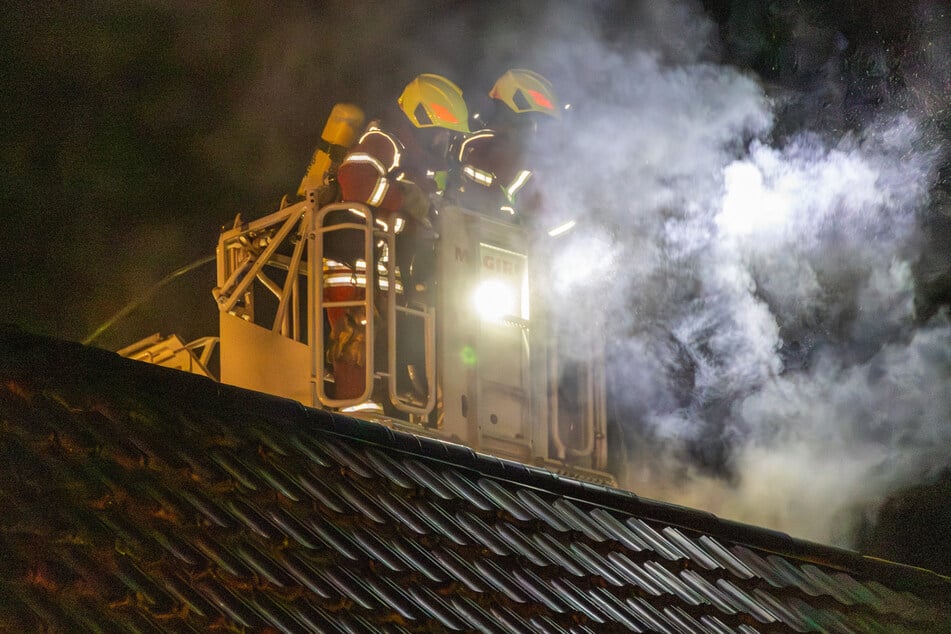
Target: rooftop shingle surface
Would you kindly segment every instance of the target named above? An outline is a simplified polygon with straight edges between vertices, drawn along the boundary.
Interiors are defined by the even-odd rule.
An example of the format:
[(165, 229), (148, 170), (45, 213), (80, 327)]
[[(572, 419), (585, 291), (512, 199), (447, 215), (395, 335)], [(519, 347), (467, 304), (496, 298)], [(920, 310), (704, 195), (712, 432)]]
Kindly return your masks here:
[(722, 520), (706, 513), (647, 500), (626, 492), (567, 479), (538, 469), (477, 454), (466, 448), (395, 431), (66, 342), (7, 331), (0, 333), (0, 497), (0, 631), (129, 632), (555, 632), (951, 632), (951, 580), (931, 573), (793, 539), (783, 534)]

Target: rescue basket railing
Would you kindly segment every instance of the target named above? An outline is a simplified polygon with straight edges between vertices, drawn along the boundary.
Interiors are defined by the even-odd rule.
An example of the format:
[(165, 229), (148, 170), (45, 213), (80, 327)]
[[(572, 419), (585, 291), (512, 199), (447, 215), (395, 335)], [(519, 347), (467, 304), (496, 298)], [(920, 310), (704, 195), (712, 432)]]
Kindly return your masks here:
[[(274, 294), (283, 304), (287, 301), (283, 293), (293, 293), (295, 276), (288, 276), (284, 289), (264, 273), (265, 266), (275, 266), (287, 270), (298, 267), (301, 251), (295, 247), (294, 256), (290, 259), (277, 253), (298, 223), (298, 243), (303, 237), (302, 217), (313, 207), (303, 202), (285, 208), (258, 220), (223, 233), (219, 241), (219, 250), (225, 250), (218, 257), (218, 287), (214, 290), (220, 311), (234, 313), (239, 302), (244, 300), (243, 317), (253, 321), (253, 300), (251, 296), (252, 284), (257, 281)], [(275, 330), (287, 320), (286, 308), (279, 321), (275, 320)], [(288, 326), (284, 323), (283, 330), (289, 330)]]
[[(432, 412), (435, 405), (435, 336), (434, 307), (426, 305), (418, 308), (398, 304), (396, 277), (396, 222), (392, 222), (386, 228), (385, 234), (387, 247), (386, 269), (387, 277), (387, 330), (388, 394), (390, 401), (395, 408), (405, 413), (426, 417)], [(425, 384), (424, 402), (420, 403), (414, 399), (406, 398), (399, 393), (398, 382), (399, 340), (397, 322), (399, 315), (422, 321), (423, 335), (423, 357)], [(405, 279), (408, 272), (401, 272)]]
[[(376, 263), (374, 257), (374, 236), (372, 211), (365, 205), (356, 203), (335, 203), (324, 206), (312, 215), (308, 234), (310, 246), (308, 283), (309, 287), (309, 340), (313, 349), (311, 375), (315, 401), (329, 407), (340, 408), (355, 406), (370, 400), (374, 385), (374, 348), (375, 314), (374, 297), (376, 289)], [(362, 307), (364, 311), (365, 328), (364, 347), (364, 390), (359, 396), (347, 398), (334, 398), (327, 393), (326, 386), (329, 376), (326, 366), (324, 319), (325, 310), (337, 308), (345, 309)], [(324, 251), (324, 238), (329, 234), (340, 231), (359, 231), (363, 233), (364, 288), (363, 299), (337, 300), (325, 300)], [(333, 212), (348, 212), (352, 220), (348, 222), (336, 222), (326, 226), (325, 219)], [(357, 271), (351, 272), (356, 282)]]
[[(223, 231), (218, 243), (217, 285), (213, 293), (220, 310), (307, 346), (310, 366), (311, 397), (314, 403), (342, 410), (370, 402), (377, 379), (387, 382), (386, 394), (395, 410), (415, 416), (427, 417), (435, 408), (435, 337), (434, 308), (423, 304), (405, 305), (396, 256), (397, 223), (387, 223), (375, 217), (371, 208), (359, 203), (335, 203), (316, 209), (308, 200), (282, 207), (268, 216), (244, 224), (238, 216), (232, 228)], [(334, 326), (328, 321), (334, 312), (352, 311), (358, 329), (366, 329), (362, 341), (355, 339), (355, 348), (348, 351), (363, 358), (362, 367), (348, 375), (352, 389), (342, 398), (338, 379), (328, 366), (327, 352)], [(398, 382), (407, 345), (421, 345), (424, 393), (401, 393)], [(352, 262), (334, 261), (335, 251), (328, 251), (328, 236), (347, 236), (340, 243), (358, 242), (348, 257)], [(423, 333), (421, 344), (415, 336), (410, 344), (399, 340), (397, 324), (411, 323)], [(374, 340), (379, 316), (377, 302), (386, 297), (384, 342)], [(376, 350), (382, 344), (387, 356), (386, 368), (377, 367)], [(354, 287), (355, 293), (341, 295), (331, 291), (334, 286)], [(276, 298), (264, 305), (255, 296), (256, 291)], [(301, 298), (302, 286), (306, 286), (306, 299)], [(408, 356), (418, 359), (418, 350)], [(362, 390), (357, 382), (363, 374)], [(337, 232), (351, 232), (355, 238)]]
[[(603, 342), (595, 336), (582, 363), (581, 383), (577, 387), (585, 407), (575, 414), (579, 416), (583, 435), (583, 445), (579, 447), (570, 445), (561, 435), (561, 415), (562, 409), (557, 389), (551, 390), (549, 412), (551, 440), (558, 460), (586, 458), (590, 460), (592, 468), (601, 469), (607, 466), (606, 444), (605, 440), (606, 414), (605, 378), (603, 374), (604, 360)], [(551, 385), (557, 385), (562, 381), (558, 346), (552, 344), (548, 360)]]

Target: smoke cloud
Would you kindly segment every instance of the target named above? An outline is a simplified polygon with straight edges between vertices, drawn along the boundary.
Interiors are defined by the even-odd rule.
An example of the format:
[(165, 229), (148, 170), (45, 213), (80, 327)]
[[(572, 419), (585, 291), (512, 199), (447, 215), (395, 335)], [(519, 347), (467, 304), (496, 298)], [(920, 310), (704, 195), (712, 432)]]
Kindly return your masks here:
[[(553, 301), (584, 306), (569, 317), (581, 342), (595, 323), (606, 326), (612, 395), (627, 451), (624, 485), (643, 495), (670, 500), (822, 542), (851, 545), (857, 522), (872, 514), (885, 496), (951, 465), (951, 323), (943, 312), (923, 323), (916, 313), (916, 264), (942, 149), (927, 133), (927, 108), (889, 114), (881, 111), (847, 132), (827, 127), (777, 130), (777, 116), (788, 116), (795, 93), (767, 89), (756, 77), (717, 61), (716, 30), (693, 3), (678, 3), (670, 11), (642, 13), (630, 24), (632, 47), (618, 46), (603, 29), (573, 30), (570, 40), (549, 51), (561, 68), (554, 85), (584, 97), (562, 134), (540, 135), (534, 154), (552, 158), (539, 171), (551, 226), (568, 217), (579, 222), (575, 231), (552, 242)], [(841, 66), (842, 34), (827, 33), (828, 48), (809, 46), (818, 69)], [(846, 86), (830, 86), (830, 75), (820, 73), (797, 103), (809, 105), (816, 93), (846, 95)], [(915, 87), (933, 99), (934, 85)], [(811, 39), (824, 34), (799, 27)]]

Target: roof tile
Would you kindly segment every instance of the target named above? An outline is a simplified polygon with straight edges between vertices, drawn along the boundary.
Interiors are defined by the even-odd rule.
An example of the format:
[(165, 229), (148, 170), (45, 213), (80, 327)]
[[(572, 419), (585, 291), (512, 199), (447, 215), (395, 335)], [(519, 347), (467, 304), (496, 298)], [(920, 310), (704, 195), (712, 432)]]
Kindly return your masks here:
[(306, 631), (415, 634), (450, 630), (492, 632), (746, 632), (813, 631), (929, 632), (951, 615), (949, 579), (790, 538), (783, 534), (720, 520), (713, 515), (558, 476), (538, 468), (477, 454), (467, 448), (320, 411), (63, 342), (0, 334), (0, 482), (0, 505), (0, 631)]

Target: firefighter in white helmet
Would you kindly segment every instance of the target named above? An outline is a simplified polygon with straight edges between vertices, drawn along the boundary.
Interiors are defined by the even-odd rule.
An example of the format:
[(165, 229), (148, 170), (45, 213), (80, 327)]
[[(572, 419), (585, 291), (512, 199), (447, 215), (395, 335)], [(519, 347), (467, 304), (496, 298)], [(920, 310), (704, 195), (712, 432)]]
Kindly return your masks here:
[[(430, 212), (432, 194), (440, 192), (445, 183), (437, 175), (446, 171), (446, 157), (452, 136), (469, 133), (468, 110), (458, 86), (444, 76), (421, 73), (406, 86), (396, 103), (402, 113), (384, 113), (384, 123), (374, 122), (346, 155), (336, 173), (342, 201), (363, 203), (371, 207), (377, 220), (386, 225), (394, 223), (397, 234), (395, 259), (406, 296), (425, 291), (429, 284), (424, 255), (432, 251)], [(347, 353), (347, 347), (336, 345), (341, 339), (360, 340), (360, 333), (349, 333), (360, 319), (331, 319), (331, 352), (338, 351), (337, 358), (333, 358), (336, 398), (345, 398), (363, 391), (363, 372), (347, 372), (343, 365), (362, 366), (366, 361)], [(351, 386), (340, 377), (351, 374), (356, 377)], [(359, 252), (361, 245), (354, 245), (353, 252)]]
[(561, 109), (550, 82), (538, 73), (525, 69), (510, 69), (499, 78), (489, 93), (495, 104), (495, 114), (490, 116), (487, 127), (467, 135), (452, 151), (452, 157), (456, 163), (447, 196), (461, 206), (492, 215), (514, 220), (518, 212), (526, 207), (524, 196), (518, 205), (516, 200), (525, 190), (532, 176), (526, 154), (527, 146), (541, 119), (559, 118)]

